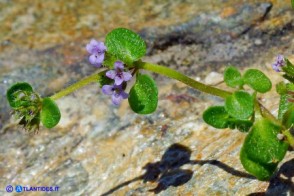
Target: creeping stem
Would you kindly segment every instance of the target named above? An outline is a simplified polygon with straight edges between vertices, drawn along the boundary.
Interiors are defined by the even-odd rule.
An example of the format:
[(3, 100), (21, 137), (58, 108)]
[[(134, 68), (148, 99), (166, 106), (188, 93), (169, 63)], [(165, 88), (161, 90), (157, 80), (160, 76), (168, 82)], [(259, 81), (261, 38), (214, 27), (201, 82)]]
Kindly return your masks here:
[(139, 68), (151, 71), (157, 73), (182, 82), (200, 91), (216, 96), (226, 99), (225, 98), (231, 95), (231, 93), (227, 91), (223, 90), (210, 86), (204, 84), (194, 80), (185, 75), (167, 67), (149, 63), (143, 62), (137, 62), (136, 64)]
[[(223, 90), (210, 86), (204, 84), (194, 80), (185, 75), (167, 67), (162, 66), (160, 65), (143, 62), (139, 61), (135, 63), (136, 67), (150, 71), (157, 73), (182, 82), (195, 89), (212, 95), (220, 97), (224, 99), (225, 99), (233, 93)], [(266, 109), (261, 103), (257, 102), (258, 103), (258, 107), (262, 115), (263, 116), (271, 120), (276, 123), (276, 124), (281, 125), (280, 121), (275, 118), (271, 113), (271, 112)]]
[(98, 82), (98, 81), (102, 75), (105, 75), (106, 70), (103, 71), (98, 73), (95, 73), (85, 78), (62, 90), (58, 92), (50, 97), (51, 99), (56, 100), (65, 96), (89, 84), (94, 82)]
[[(135, 71), (137, 71), (137, 69), (143, 69), (157, 73), (182, 82), (191, 87), (197, 90), (225, 99), (232, 94), (231, 92), (219, 89), (202, 83), (194, 80), (187, 76), (181, 73), (167, 67), (140, 61), (136, 61), (138, 62), (135, 62)], [(79, 81), (55, 94), (50, 97), (51, 99), (56, 100), (65, 96), (91, 83), (96, 82), (100, 79), (103, 74), (104, 76), (107, 70), (97, 73), (95, 73)], [(263, 116), (275, 122), (280, 125), (282, 124), (263, 106), (263, 105), (258, 102), (259, 104), (260, 110)]]

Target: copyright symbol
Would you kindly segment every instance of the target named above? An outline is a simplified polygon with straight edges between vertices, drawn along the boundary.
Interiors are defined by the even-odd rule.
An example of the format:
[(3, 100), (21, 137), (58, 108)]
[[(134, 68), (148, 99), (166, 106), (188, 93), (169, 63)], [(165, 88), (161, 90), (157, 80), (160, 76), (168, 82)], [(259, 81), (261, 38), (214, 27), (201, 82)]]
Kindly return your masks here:
[(9, 192), (13, 192), (13, 186), (9, 185), (7, 186), (6, 187), (6, 191)]

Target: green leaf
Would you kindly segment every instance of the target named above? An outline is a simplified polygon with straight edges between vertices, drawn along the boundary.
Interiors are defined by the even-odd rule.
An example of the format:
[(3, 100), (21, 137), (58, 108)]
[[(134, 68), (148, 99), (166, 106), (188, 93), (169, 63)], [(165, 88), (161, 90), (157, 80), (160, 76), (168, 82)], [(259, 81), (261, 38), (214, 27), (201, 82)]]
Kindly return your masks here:
[(117, 28), (107, 34), (105, 43), (107, 47), (107, 53), (108, 53), (114, 56), (119, 60), (123, 61), (124, 63), (128, 65), (132, 65), (134, 61), (138, 60), (146, 54), (146, 45), (144, 41), (139, 35), (135, 33), (130, 30), (123, 28)]
[(41, 113), (41, 121), (46, 128), (52, 128), (56, 125), (57, 125), (61, 117), (60, 111), (56, 103), (51, 99), (47, 97), (43, 99)]
[(205, 122), (213, 127), (221, 129), (223, 128), (227, 128), (228, 127), (228, 123), (227, 121), (229, 117), (229, 115), (225, 109), (224, 106), (211, 106), (213, 107), (209, 107), (203, 114), (203, 119)]
[(294, 83), (294, 66), (289, 60), (285, 58), (285, 64), (286, 65), (282, 66), (282, 70), (286, 73), (282, 76), (286, 79), (292, 83)]
[(291, 104), (292, 106), (292, 103), (288, 102), (288, 95), (286, 94), (280, 96), (279, 106), (278, 119), (281, 120), (282, 120), (284, 115), (288, 109)]
[(264, 93), (270, 90), (272, 86), (272, 84), (269, 78), (262, 72), (256, 69), (250, 69), (246, 71), (243, 77), (244, 83), (248, 85), (253, 89), (258, 92), (263, 93)]
[(294, 83), (294, 76), (286, 75), (288, 74), (283, 74), (282, 76), (286, 79), (292, 83)]
[(158, 99), (158, 90), (156, 84), (152, 78), (150, 77), (151, 76), (138, 74), (136, 80), (136, 82), (132, 88), (131, 88), (128, 99), (129, 103), (130, 106), (133, 111), (140, 114), (149, 114), (155, 111), (157, 107)]
[(293, 126), (294, 124), (294, 106), (292, 105), (284, 114), (282, 119), (282, 123), (287, 129)]
[(240, 155), (240, 160), (242, 164), (246, 171), (255, 176), (257, 179), (262, 180), (267, 180), (271, 177), (277, 166), (272, 164), (259, 164), (258, 162), (252, 161), (248, 155), (245, 150), (241, 150)]
[(227, 85), (227, 86), (234, 87), (238, 87), (243, 85), (243, 81), (241, 75), (241, 74), (238, 69), (232, 66), (230, 66), (226, 68), (224, 74), (224, 80)]
[(280, 120), (284, 119), (283, 118), (284, 113), (285, 114), (288, 109), (294, 105), (293, 103), (288, 101), (288, 100), (290, 97), (291, 96), (287, 94), (288, 90), (290, 93), (291, 91), (294, 92), (294, 84), (290, 83), (286, 84), (286, 90), (282, 91), (284, 92), (279, 92), (281, 93), (279, 105), (278, 118)]
[(282, 70), (284, 71), (286, 75), (293, 79), (294, 75), (294, 66), (286, 57), (285, 59), (285, 66), (282, 66)]
[(288, 148), (288, 144), (286, 142), (278, 140), (277, 136), (280, 132), (281, 128), (280, 126), (276, 125), (269, 120), (264, 118), (262, 118), (254, 124), (251, 130), (247, 136), (241, 150), (240, 156), (241, 162), (245, 169), (250, 173), (255, 176), (260, 180), (268, 180), (272, 175), (276, 169), (279, 163), (284, 157), (286, 153)]
[(24, 93), (29, 92), (29, 93), (33, 92), (33, 89), (30, 84), (24, 82), (22, 83), (17, 83), (12, 86), (7, 90), (7, 95), (6, 93), (7, 99), (9, 103), (12, 108), (16, 108), (22, 106), (28, 102), (22, 99), (23, 96), (24, 98)]
[(228, 121), (228, 127), (231, 129), (237, 129), (241, 132), (248, 132), (252, 126), (253, 125), (252, 121), (248, 120), (240, 120), (232, 118), (231, 117)]
[(231, 129), (237, 129), (242, 132), (248, 132), (252, 125), (252, 122), (248, 120), (239, 120), (232, 117), (227, 113), (224, 106), (211, 106), (213, 107), (209, 107), (203, 114), (203, 120), (208, 124), (214, 127), (219, 129), (228, 128), (228, 127)]
[(281, 95), (288, 93), (287, 92), (287, 87), (286, 83), (282, 81), (283, 82), (278, 82), (280, 83), (276, 84), (276, 92)]
[(237, 119), (241, 120), (245, 120), (249, 118), (253, 113), (254, 104), (253, 97), (248, 93), (244, 91), (236, 91), (230, 96), (226, 98), (225, 102), (225, 106), (226, 110), (229, 114), (231, 116)]

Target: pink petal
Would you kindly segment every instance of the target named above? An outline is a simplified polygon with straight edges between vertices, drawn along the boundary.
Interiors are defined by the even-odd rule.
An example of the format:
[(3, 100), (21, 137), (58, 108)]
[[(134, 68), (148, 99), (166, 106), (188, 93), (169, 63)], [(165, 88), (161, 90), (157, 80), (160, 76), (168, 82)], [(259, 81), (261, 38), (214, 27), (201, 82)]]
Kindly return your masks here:
[(106, 47), (103, 42), (98, 42), (97, 46), (98, 48), (101, 52), (105, 52), (107, 48)]
[(95, 54), (91, 54), (93, 55), (90, 55), (89, 60), (89, 62), (93, 65), (97, 67), (100, 67), (104, 59), (104, 54), (98, 54), (100, 55)]
[(121, 98), (120, 94), (113, 94), (112, 96), (112, 100), (113, 104), (117, 106), (120, 105), (120, 104), (122, 100), (122, 96)]
[(118, 76), (115, 76), (114, 81), (115, 79), (115, 84), (117, 85), (121, 85), (124, 80), (122, 80), (124, 79)]
[(102, 88), (102, 92), (107, 95), (112, 95), (113, 93), (113, 86), (111, 85), (104, 85)]
[(279, 62), (284, 60), (284, 56), (279, 54), (276, 59), (276, 61), (278, 61)]
[(122, 90), (121, 94), (120, 94), (123, 99), (127, 99), (129, 95), (127, 94), (129, 93), (127, 93), (123, 91)]
[(106, 72), (106, 76), (111, 79), (114, 79), (116, 75), (116, 72), (114, 70), (110, 70)]
[(124, 68), (124, 66), (122, 62), (121, 61), (117, 61), (114, 63), (114, 67), (117, 71), (117, 69), (123, 70)]
[(87, 51), (91, 54), (95, 53), (97, 49), (96, 49), (98, 45), (98, 42), (96, 40), (92, 39), (89, 44), (86, 45), (86, 47)]
[(124, 81), (129, 81), (132, 77), (131, 73), (127, 72), (123, 72), (122, 74)]

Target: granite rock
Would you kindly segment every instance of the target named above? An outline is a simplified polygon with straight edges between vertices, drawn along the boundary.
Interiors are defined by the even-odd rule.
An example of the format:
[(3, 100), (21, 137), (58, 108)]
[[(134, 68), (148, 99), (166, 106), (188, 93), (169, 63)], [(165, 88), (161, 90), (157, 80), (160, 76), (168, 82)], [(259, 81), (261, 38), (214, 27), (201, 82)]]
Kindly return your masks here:
[[(120, 26), (130, 28), (138, 32), (156, 32), (157, 39), (162, 36), (162, 45), (155, 43), (150, 56), (145, 57), (144, 60), (162, 64), (181, 71), (200, 81), (217, 81), (212, 84), (219, 87), (226, 88), (219, 78), (214, 79), (211, 71), (221, 74), (227, 63), (233, 63), (243, 69), (251, 67), (262, 69), (276, 84), (282, 78), (270, 68), (277, 53), (282, 53), (294, 62), (293, 49), (293, 32), (294, 14), (284, 0), (273, 1), (272, 4), (257, 0), (241, 1), (243, 0), (213, 1), (202, 0), (194, 1), (153, 1), (143, 2), (127, 0), (123, 1), (34, 1), (24, 0), (19, 3), (15, 1), (0, 1), (0, 21), (2, 28), (0, 34), (0, 124), (0, 195), (6, 195), (6, 185), (41, 186), (59, 186), (60, 190), (53, 195), (233, 195), (254, 195), (259, 194), (284, 195), (293, 193), (293, 152), (289, 151), (276, 174), (267, 182), (258, 181), (243, 169), (238, 157), (245, 134), (234, 130), (217, 130), (206, 125), (201, 118), (203, 110), (211, 105), (219, 105), (223, 103), (221, 99), (203, 94), (178, 82), (154, 75), (159, 88), (159, 106), (154, 114), (145, 116), (134, 114), (125, 100), (120, 107), (113, 107), (109, 98), (101, 93), (98, 84), (93, 84), (57, 101), (62, 113), (62, 118), (58, 126), (50, 130), (42, 127), (37, 134), (29, 134), (22, 130), (10, 116), (5, 94), (8, 87), (15, 82), (20, 80), (30, 82), (34, 88), (44, 96), (51, 95), (56, 91), (97, 70), (88, 64), (85, 44), (93, 37), (101, 39), (111, 29)], [(261, 101), (273, 114), (277, 115), (278, 96), (272, 91), (259, 97)], [(173, 32), (180, 32), (184, 36), (173, 40)], [(187, 26), (201, 23), (189, 31)], [(204, 36), (192, 37), (192, 31)], [(213, 39), (207, 39), (204, 35), (213, 35)], [(33, 192), (29, 195), (39, 195), (41, 192)], [(150, 38), (145, 37), (146, 41), (150, 43)], [(247, 14), (254, 10), (252, 15)]]

